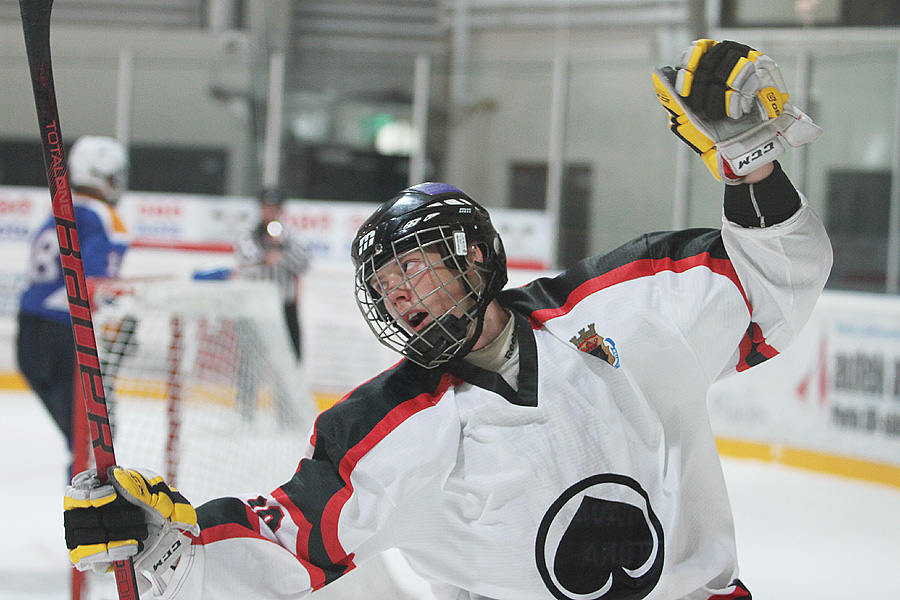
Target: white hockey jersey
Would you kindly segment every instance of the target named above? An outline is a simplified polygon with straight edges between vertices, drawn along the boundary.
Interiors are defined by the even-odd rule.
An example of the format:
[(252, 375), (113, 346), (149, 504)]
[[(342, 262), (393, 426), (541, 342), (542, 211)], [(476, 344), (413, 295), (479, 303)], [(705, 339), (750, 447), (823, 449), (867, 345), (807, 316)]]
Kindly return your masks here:
[(429, 372), (405, 360), (358, 388), (317, 419), (308, 451), (292, 479), (271, 493), (214, 500), (198, 508), (202, 532), (180, 562), (164, 598), (296, 598), (321, 587), (387, 548), (397, 548), (441, 599), (517, 600), (587, 599), (722, 600), (750, 595), (739, 581), (732, 517), (706, 406), (706, 390), (717, 378), (762, 362), (786, 346), (807, 320), (830, 271), (831, 249), (822, 224), (805, 204), (790, 220), (768, 228), (747, 229), (725, 222), (722, 229), (648, 234), (606, 255), (587, 259), (557, 277), (502, 292), (499, 300), (516, 318), (520, 365), (517, 391), (496, 375), (463, 362)]

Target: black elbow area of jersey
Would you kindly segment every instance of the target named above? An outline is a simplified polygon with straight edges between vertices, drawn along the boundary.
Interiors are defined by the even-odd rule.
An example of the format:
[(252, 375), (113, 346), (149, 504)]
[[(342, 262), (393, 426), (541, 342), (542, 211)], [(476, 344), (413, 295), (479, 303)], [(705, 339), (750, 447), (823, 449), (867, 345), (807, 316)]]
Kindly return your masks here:
[(80, 508), (64, 511), (64, 521), (66, 545), (70, 550), (80, 546), (98, 544), (106, 544), (113, 541), (137, 540), (140, 546), (148, 536), (149, 532), (144, 513), (139, 507), (131, 504), (119, 496), (111, 503), (102, 507)]
[(772, 173), (765, 179), (757, 183), (726, 186), (724, 200), (724, 212), (727, 219), (731, 222), (746, 228), (768, 227), (785, 221), (795, 214), (801, 207), (800, 196), (778, 162), (776, 160)]

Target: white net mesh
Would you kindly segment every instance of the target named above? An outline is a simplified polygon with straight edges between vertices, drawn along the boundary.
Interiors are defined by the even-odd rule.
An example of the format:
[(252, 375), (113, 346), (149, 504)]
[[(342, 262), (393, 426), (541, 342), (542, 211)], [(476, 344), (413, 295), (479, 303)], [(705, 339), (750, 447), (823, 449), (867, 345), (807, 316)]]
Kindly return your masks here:
[(297, 363), (283, 320), (283, 309), (274, 285), (262, 282), (230, 281), (156, 281), (97, 283), (93, 297), (94, 323), (113, 424), (117, 460), (120, 464), (145, 467), (162, 474), (196, 505), (217, 496), (247, 492), (268, 492), (291, 477), (302, 454), (315, 412), (301, 369)]
[[(245, 493), (266, 493), (291, 478), (303, 453), (316, 412), (302, 368), (298, 365), (283, 320), (283, 309), (276, 289), (271, 283), (244, 281), (201, 281), (148, 280), (138, 281), (95, 282), (92, 300), (94, 324), (112, 423), (118, 464), (148, 468), (160, 474), (181, 491), (195, 506), (215, 497)], [(318, 600), (434, 600), (426, 584), (414, 574), (395, 550), (370, 560), (314, 595)], [(82, 600), (117, 600), (114, 578), (91, 574), (79, 593)], [(336, 321), (328, 321), (329, 335), (311, 335), (312, 342), (334, 342)], [(313, 365), (329, 359), (307, 352)], [(343, 361), (343, 369), (353, 372), (353, 365)], [(328, 314), (336, 309), (330, 301)], [(365, 339), (378, 346), (367, 334)]]

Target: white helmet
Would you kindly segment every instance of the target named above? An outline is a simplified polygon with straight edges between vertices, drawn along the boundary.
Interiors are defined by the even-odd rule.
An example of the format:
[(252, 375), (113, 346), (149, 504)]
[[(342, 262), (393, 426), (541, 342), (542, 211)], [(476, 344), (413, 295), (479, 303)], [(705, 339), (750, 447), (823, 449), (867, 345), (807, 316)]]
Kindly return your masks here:
[(73, 144), (68, 157), (69, 179), (73, 187), (91, 188), (99, 192), (105, 201), (114, 205), (126, 189), (129, 169), (129, 159), (125, 149), (115, 138), (95, 136), (82, 136)]

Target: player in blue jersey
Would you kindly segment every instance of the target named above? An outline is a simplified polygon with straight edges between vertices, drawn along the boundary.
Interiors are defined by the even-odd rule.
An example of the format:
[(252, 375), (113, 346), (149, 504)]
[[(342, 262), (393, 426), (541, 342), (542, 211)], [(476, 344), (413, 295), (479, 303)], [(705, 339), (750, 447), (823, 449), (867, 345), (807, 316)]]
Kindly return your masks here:
[[(21, 297), (18, 318), (17, 353), (18, 366), (31, 388), (40, 398), (71, 447), (72, 441), (73, 389), (76, 362), (74, 341), (53, 216), (51, 215), (38, 230), (32, 241), (28, 271), (28, 284)], [(85, 136), (78, 139), (72, 147), (68, 157), (69, 175), (84, 269), (86, 277), (114, 277), (118, 275), (123, 256), (129, 246), (125, 226), (114, 209), (127, 185), (129, 162), (126, 151), (120, 143), (109, 137)]]

